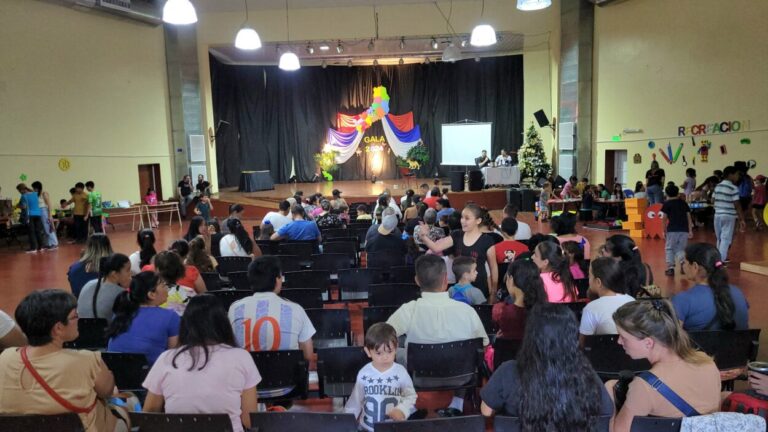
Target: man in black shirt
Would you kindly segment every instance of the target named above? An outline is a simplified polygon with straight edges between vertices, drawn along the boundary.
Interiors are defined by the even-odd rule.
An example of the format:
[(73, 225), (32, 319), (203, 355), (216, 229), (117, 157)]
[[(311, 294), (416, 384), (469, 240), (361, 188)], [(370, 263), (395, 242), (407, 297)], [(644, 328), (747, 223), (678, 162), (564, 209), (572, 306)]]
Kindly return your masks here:
[(406, 252), (406, 248), (404, 240), (393, 232), (397, 229), (398, 220), (396, 215), (392, 214), (383, 217), (381, 225), (379, 223), (377, 230), (371, 238), (366, 244), (366, 252), (379, 253), (384, 252), (398, 256), (404, 256)]
[(177, 190), (180, 200), (180, 209), (182, 217), (186, 218), (187, 212), (187, 205), (191, 202), (193, 198), (192, 193), (193, 190), (191, 182), (191, 178), (189, 175), (185, 175), (182, 180), (178, 184)]

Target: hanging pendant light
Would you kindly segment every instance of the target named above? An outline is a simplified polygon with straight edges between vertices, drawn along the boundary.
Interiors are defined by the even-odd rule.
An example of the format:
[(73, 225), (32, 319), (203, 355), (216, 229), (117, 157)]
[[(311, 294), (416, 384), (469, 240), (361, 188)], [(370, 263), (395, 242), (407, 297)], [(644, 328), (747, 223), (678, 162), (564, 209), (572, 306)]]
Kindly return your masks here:
[[(482, 47), (494, 45), (497, 41), (495, 30), (488, 24), (478, 24), (473, 30), (470, 37), (470, 45), (478, 47)], [(484, 0), (482, 1), (481, 20), (482, 20), (484, 13)]]
[(453, 62), (461, 60), (461, 50), (452, 43), (450, 43), (448, 47), (443, 51), (442, 58), (442, 62)]
[(167, 0), (164, 6), (162, 19), (165, 23), (177, 25), (184, 25), (196, 23), (198, 19), (196, 13), (194, 6), (190, 2), (189, 0)]
[(261, 40), (257, 32), (252, 28), (247, 25), (249, 17), (248, 12), (248, 4), (247, 0), (244, 0), (245, 8), (245, 20), (242, 25), (236, 36), (235, 43), (236, 48), (244, 50), (255, 50), (261, 48), (262, 46)]
[[(294, 71), (300, 69), (300, 61), (297, 55), (289, 49), (280, 56), (278, 67), (281, 69), (287, 71)], [(290, 42), (290, 30), (289, 25), (288, 4), (288, 0), (285, 0), (286, 12), (286, 31), (287, 41)]]
[(552, 5), (552, 0), (517, 0), (517, 9), (523, 11), (532, 11), (544, 9)]

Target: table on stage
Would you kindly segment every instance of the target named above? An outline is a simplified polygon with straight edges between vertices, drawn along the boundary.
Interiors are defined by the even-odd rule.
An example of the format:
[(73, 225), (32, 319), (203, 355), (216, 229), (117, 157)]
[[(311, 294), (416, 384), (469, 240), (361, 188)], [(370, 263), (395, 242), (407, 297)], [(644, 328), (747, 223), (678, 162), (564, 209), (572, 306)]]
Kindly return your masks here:
[(555, 210), (553, 205), (562, 205), (562, 211), (565, 212), (569, 204), (576, 204), (575, 210), (578, 214), (580, 207), (581, 202), (581, 198), (576, 198), (562, 199), (556, 198), (558, 199), (548, 199), (547, 204), (550, 208), (551, 212)]
[(520, 184), (520, 172), (518, 166), (505, 166), (503, 167), (485, 167), (481, 169), (483, 173), (486, 185), (514, 185)]
[(242, 171), (240, 176), (238, 192), (251, 192), (274, 189), (274, 183), (269, 171), (265, 170), (266, 171)]

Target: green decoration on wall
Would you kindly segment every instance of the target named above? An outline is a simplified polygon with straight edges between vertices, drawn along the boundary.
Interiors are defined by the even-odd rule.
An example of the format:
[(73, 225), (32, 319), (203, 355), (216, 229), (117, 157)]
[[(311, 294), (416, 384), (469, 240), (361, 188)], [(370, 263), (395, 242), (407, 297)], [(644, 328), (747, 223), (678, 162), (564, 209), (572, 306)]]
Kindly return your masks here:
[(751, 139), (749, 138), (744, 138), (740, 140), (740, 142), (741, 144), (746, 145), (751, 144)]
[(19, 177), (19, 179), (23, 182), (25, 182), (28, 178), (26, 174), (24, 173), (22, 173)]

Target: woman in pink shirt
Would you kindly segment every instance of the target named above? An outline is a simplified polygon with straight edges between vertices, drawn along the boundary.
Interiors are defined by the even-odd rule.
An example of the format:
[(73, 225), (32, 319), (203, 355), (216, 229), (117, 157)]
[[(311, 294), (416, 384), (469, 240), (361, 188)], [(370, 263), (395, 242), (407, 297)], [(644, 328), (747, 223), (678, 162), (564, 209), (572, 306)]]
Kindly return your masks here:
[(570, 265), (567, 258), (565, 257), (559, 244), (554, 241), (545, 241), (538, 244), (534, 250), (533, 261), (537, 266), (541, 272), (541, 276), (549, 302), (554, 303), (567, 303), (576, 301), (577, 295), (577, 291), (570, 270)]
[(242, 432), (250, 427), (250, 413), (257, 411), (258, 407), (256, 386), (262, 379), (249, 353), (237, 347), (233, 331), (221, 302), (213, 295), (205, 294), (190, 298), (180, 324), (179, 337), (180, 347), (163, 352), (154, 364), (143, 384), (148, 391), (144, 406), (144, 412), (155, 412), (201, 414), (226, 413), (230, 416), (234, 432)]

